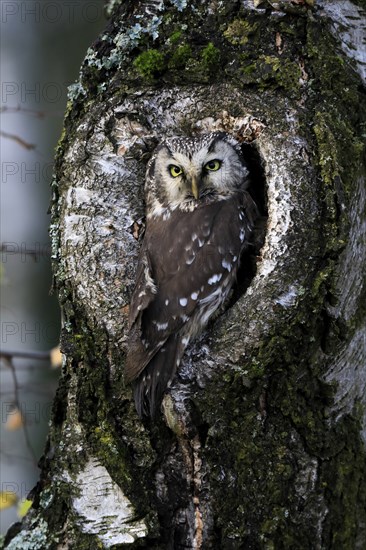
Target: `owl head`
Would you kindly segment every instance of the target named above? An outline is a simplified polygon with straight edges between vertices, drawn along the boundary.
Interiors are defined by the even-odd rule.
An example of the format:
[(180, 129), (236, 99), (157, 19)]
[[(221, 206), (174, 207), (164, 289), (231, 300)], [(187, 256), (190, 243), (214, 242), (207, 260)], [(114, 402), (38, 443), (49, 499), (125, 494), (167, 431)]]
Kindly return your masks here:
[(239, 143), (229, 134), (222, 132), (216, 132), (192, 138), (176, 137), (167, 139), (158, 146), (148, 164), (146, 178), (146, 199), (148, 210), (152, 215), (160, 214), (166, 208), (179, 208), (183, 211), (190, 211), (196, 208), (200, 204), (224, 199), (246, 188), (248, 184), (248, 170), (242, 155)]

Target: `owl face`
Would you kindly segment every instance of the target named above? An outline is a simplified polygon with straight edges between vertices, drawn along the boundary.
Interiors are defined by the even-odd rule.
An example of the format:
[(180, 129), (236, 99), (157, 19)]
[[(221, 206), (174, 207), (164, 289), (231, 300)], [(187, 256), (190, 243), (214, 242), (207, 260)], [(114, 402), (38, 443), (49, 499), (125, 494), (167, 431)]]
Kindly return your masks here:
[(183, 211), (192, 211), (200, 204), (228, 198), (234, 193), (245, 188), (248, 172), (242, 156), (239, 144), (228, 134), (221, 132), (217, 132), (194, 138), (170, 138), (163, 142), (157, 149), (148, 166), (146, 185), (147, 202), (151, 213), (161, 214), (161, 210), (165, 208), (174, 209), (178, 207)]

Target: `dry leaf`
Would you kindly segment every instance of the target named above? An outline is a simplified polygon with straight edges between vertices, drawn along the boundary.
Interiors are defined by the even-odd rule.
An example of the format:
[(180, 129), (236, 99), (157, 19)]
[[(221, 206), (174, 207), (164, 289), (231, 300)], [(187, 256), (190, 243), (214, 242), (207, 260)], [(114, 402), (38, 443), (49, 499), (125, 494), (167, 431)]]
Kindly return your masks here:
[(57, 368), (61, 367), (62, 363), (62, 354), (60, 350), (60, 346), (58, 346), (50, 350), (50, 357), (51, 365), (53, 368)]
[(27, 499), (22, 499), (24, 500), (19, 501), (17, 510), (17, 514), (19, 518), (23, 518), (26, 515), (32, 504), (32, 501)]
[(18, 502), (18, 497), (15, 492), (9, 491), (0, 491), (0, 510), (4, 510), (13, 506)]
[(14, 431), (20, 428), (24, 425), (24, 421), (23, 416), (19, 408), (15, 407), (12, 410), (7, 413), (7, 417), (4, 428), (9, 431)]
[(139, 238), (141, 227), (141, 225), (136, 222), (134, 222), (133, 227), (133, 236), (137, 241)]
[(281, 34), (278, 31), (276, 34), (276, 47), (280, 55), (281, 53), (282, 55), (283, 50), (282, 46), (283, 42)]

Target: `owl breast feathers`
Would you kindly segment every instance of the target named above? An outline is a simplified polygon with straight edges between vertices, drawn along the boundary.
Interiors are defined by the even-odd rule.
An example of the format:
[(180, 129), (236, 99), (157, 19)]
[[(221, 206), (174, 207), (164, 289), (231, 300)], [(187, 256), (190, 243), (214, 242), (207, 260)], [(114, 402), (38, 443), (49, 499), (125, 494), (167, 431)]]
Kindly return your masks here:
[(125, 372), (128, 383), (134, 381), (134, 393), (138, 415), (154, 417), (165, 390), (172, 379), (190, 340), (201, 331), (213, 314), (225, 301), (235, 280), (242, 251), (246, 248), (256, 214), (256, 206), (246, 190), (248, 183), (248, 172), (238, 143), (226, 133), (217, 132), (194, 138), (170, 138), (159, 145), (148, 164), (145, 184), (146, 204), (146, 229), (138, 263), (136, 286), (130, 304), (130, 332)]

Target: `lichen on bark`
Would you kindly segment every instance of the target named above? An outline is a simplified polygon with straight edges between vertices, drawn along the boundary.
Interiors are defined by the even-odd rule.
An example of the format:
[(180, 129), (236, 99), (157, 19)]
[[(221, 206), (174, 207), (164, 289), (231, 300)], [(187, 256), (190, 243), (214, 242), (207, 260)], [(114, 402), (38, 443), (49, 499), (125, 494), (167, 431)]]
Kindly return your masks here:
[[(47, 526), (47, 548), (68, 547), (194, 548), (251, 549), (361, 548), (366, 544), (365, 521), (365, 353), (365, 229), (364, 87), (333, 33), (333, 23), (320, 3), (262, 2), (137, 2), (110, 0), (107, 10), (111, 18), (106, 30), (87, 53), (78, 84), (71, 89), (64, 133), (57, 151), (52, 221), (55, 275), (65, 320), (62, 337), (65, 364), (53, 411), (53, 420), (40, 483), (34, 493), (34, 506), (17, 537), (26, 542), (30, 530)], [(229, 306), (188, 350), (155, 424), (137, 420), (130, 389), (123, 380), (128, 308), (144, 217), (143, 188), (145, 163), (158, 141), (168, 135), (201, 133), (219, 128), (234, 134), (255, 157), (253, 190), (267, 219), (265, 238), (248, 281), (244, 269)], [(97, 508), (103, 515), (103, 494), (123, 494), (115, 510), (107, 506), (104, 526), (95, 521), (84, 487), (95, 479)]]

